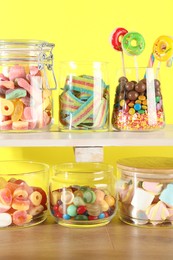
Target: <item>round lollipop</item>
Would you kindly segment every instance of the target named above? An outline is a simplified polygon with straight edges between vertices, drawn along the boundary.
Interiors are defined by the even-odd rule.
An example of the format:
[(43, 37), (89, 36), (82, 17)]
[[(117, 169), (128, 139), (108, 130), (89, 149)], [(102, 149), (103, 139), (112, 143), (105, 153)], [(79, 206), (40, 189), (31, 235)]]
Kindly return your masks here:
[(124, 28), (118, 27), (120, 28), (118, 28), (112, 33), (111, 38), (111, 43), (114, 49), (121, 52), (122, 65), (123, 69), (124, 77), (125, 75), (125, 71), (124, 58), (122, 46), (120, 38), (121, 40), (124, 36), (124, 35), (128, 33), (128, 31)]
[(154, 43), (153, 48), (153, 54), (156, 60), (157, 59), (159, 61), (158, 64), (156, 71), (156, 79), (158, 74), (158, 73), (160, 69), (161, 63), (162, 62), (167, 62), (172, 60), (173, 52), (173, 40), (170, 36), (166, 36), (165, 35), (158, 37)]
[(136, 56), (140, 55), (144, 50), (145, 48), (145, 41), (143, 37), (140, 33), (136, 32), (130, 32), (126, 34), (125, 35), (122, 40), (122, 47), (124, 51), (127, 55), (134, 56), (134, 60), (135, 64), (136, 72), (137, 81), (139, 81), (138, 68), (137, 60)]

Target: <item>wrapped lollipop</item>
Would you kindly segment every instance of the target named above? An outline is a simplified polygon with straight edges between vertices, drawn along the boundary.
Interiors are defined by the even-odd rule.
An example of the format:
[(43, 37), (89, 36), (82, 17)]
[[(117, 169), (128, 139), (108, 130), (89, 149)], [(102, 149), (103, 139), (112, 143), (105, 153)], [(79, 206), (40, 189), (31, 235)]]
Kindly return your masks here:
[(120, 52), (121, 52), (121, 56), (122, 64), (123, 71), (124, 77), (126, 73), (125, 72), (124, 56), (122, 47), (121, 40), (124, 36), (124, 35), (128, 33), (128, 32), (125, 28), (119, 27), (112, 33), (111, 38), (111, 43), (114, 49)]

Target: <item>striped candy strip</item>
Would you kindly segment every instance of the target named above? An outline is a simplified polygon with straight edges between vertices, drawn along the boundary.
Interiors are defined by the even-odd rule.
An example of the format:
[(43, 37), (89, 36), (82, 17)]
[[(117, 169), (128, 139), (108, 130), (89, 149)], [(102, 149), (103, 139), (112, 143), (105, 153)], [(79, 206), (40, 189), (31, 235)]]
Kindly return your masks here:
[[(89, 78), (78, 76), (73, 76), (72, 79), (68, 76), (66, 80), (65, 89), (75, 90), (81, 92), (93, 94), (93, 91), (95, 86), (93, 78)], [(102, 79), (99, 87), (104, 88), (107, 86), (105, 84)]]
[(79, 107), (79, 109), (72, 113), (70, 117), (69, 115), (66, 119), (66, 121), (72, 125), (73, 126), (77, 126), (92, 114), (93, 110), (93, 96), (91, 96), (86, 102)]

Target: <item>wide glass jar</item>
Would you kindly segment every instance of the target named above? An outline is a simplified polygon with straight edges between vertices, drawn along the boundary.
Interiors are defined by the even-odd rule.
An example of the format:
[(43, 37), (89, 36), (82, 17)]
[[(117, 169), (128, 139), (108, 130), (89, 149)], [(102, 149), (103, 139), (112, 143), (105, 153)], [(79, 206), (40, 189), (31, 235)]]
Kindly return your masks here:
[(147, 227), (173, 227), (173, 158), (161, 157), (139, 157), (135, 158), (128, 158), (122, 159), (117, 162), (117, 173), (118, 179), (117, 183), (118, 203), (118, 213), (121, 220), (126, 223), (131, 225)]
[(53, 112), (52, 89), (56, 89), (56, 81), (53, 69), (53, 58), (52, 49), (54, 48), (54, 44), (42, 41), (26, 40), (0, 40), (0, 131), (8, 132), (39, 131), (47, 131), (53, 123)]
[(108, 64), (105, 62), (82, 62), (71, 61), (67, 62), (61, 62), (59, 65), (59, 71), (58, 75), (60, 91), (59, 100), (59, 123), (60, 131), (108, 131), (109, 125), (109, 95), (108, 72)]
[(122, 69), (117, 70), (117, 85), (116, 89), (112, 115), (112, 125), (113, 129), (123, 131), (152, 131), (162, 129), (165, 125), (165, 119), (163, 107), (163, 100), (161, 90), (162, 84), (160, 77), (160, 73), (159, 69), (155, 68), (148, 68), (144, 67), (142, 68), (135, 67), (127, 68), (123, 71)]
[(46, 219), (47, 215), (47, 198), (48, 188), (49, 166), (46, 164), (29, 161), (1, 161), (0, 164), (0, 228), (12, 228), (27, 227), (32, 226), (38, 224), (42, 222)]
[(49, 193), (50, 211), (56, 222), (63, 226), (72, 227), (93, 227), (102, 226), (108, 224), (114, 216), (116, 211), (116, 202), (115, 181), (115, 177), (113, 173), (113, 167), (109, 165), (101, 163), (66, 163), (53, 166), (53, 173), (50, 179)]

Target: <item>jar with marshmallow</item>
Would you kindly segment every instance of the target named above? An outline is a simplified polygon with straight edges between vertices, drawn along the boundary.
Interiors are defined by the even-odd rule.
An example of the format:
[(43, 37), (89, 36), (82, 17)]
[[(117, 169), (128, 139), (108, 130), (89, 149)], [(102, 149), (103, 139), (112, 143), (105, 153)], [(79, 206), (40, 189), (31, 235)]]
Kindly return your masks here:
[(120, 219), (127, 224), (143, 227), (173, 227), (173, 158), (161, 157), (138, 157), (136, 158), (126, 158), (122, 159), (117, 162), (117, 171), (118, 179), (117, 183), (118, 203), (118, 214)]
[(49, 131), (53, 123), (53, 105), (52, 90), (56, 88), (56, 80), (53, 69), (53, 56), (52, 51), (54, 47), (53, 43), (43, 41), (27, 40), (0, 40), (0, 131), (7, 132), (16, 132)]

